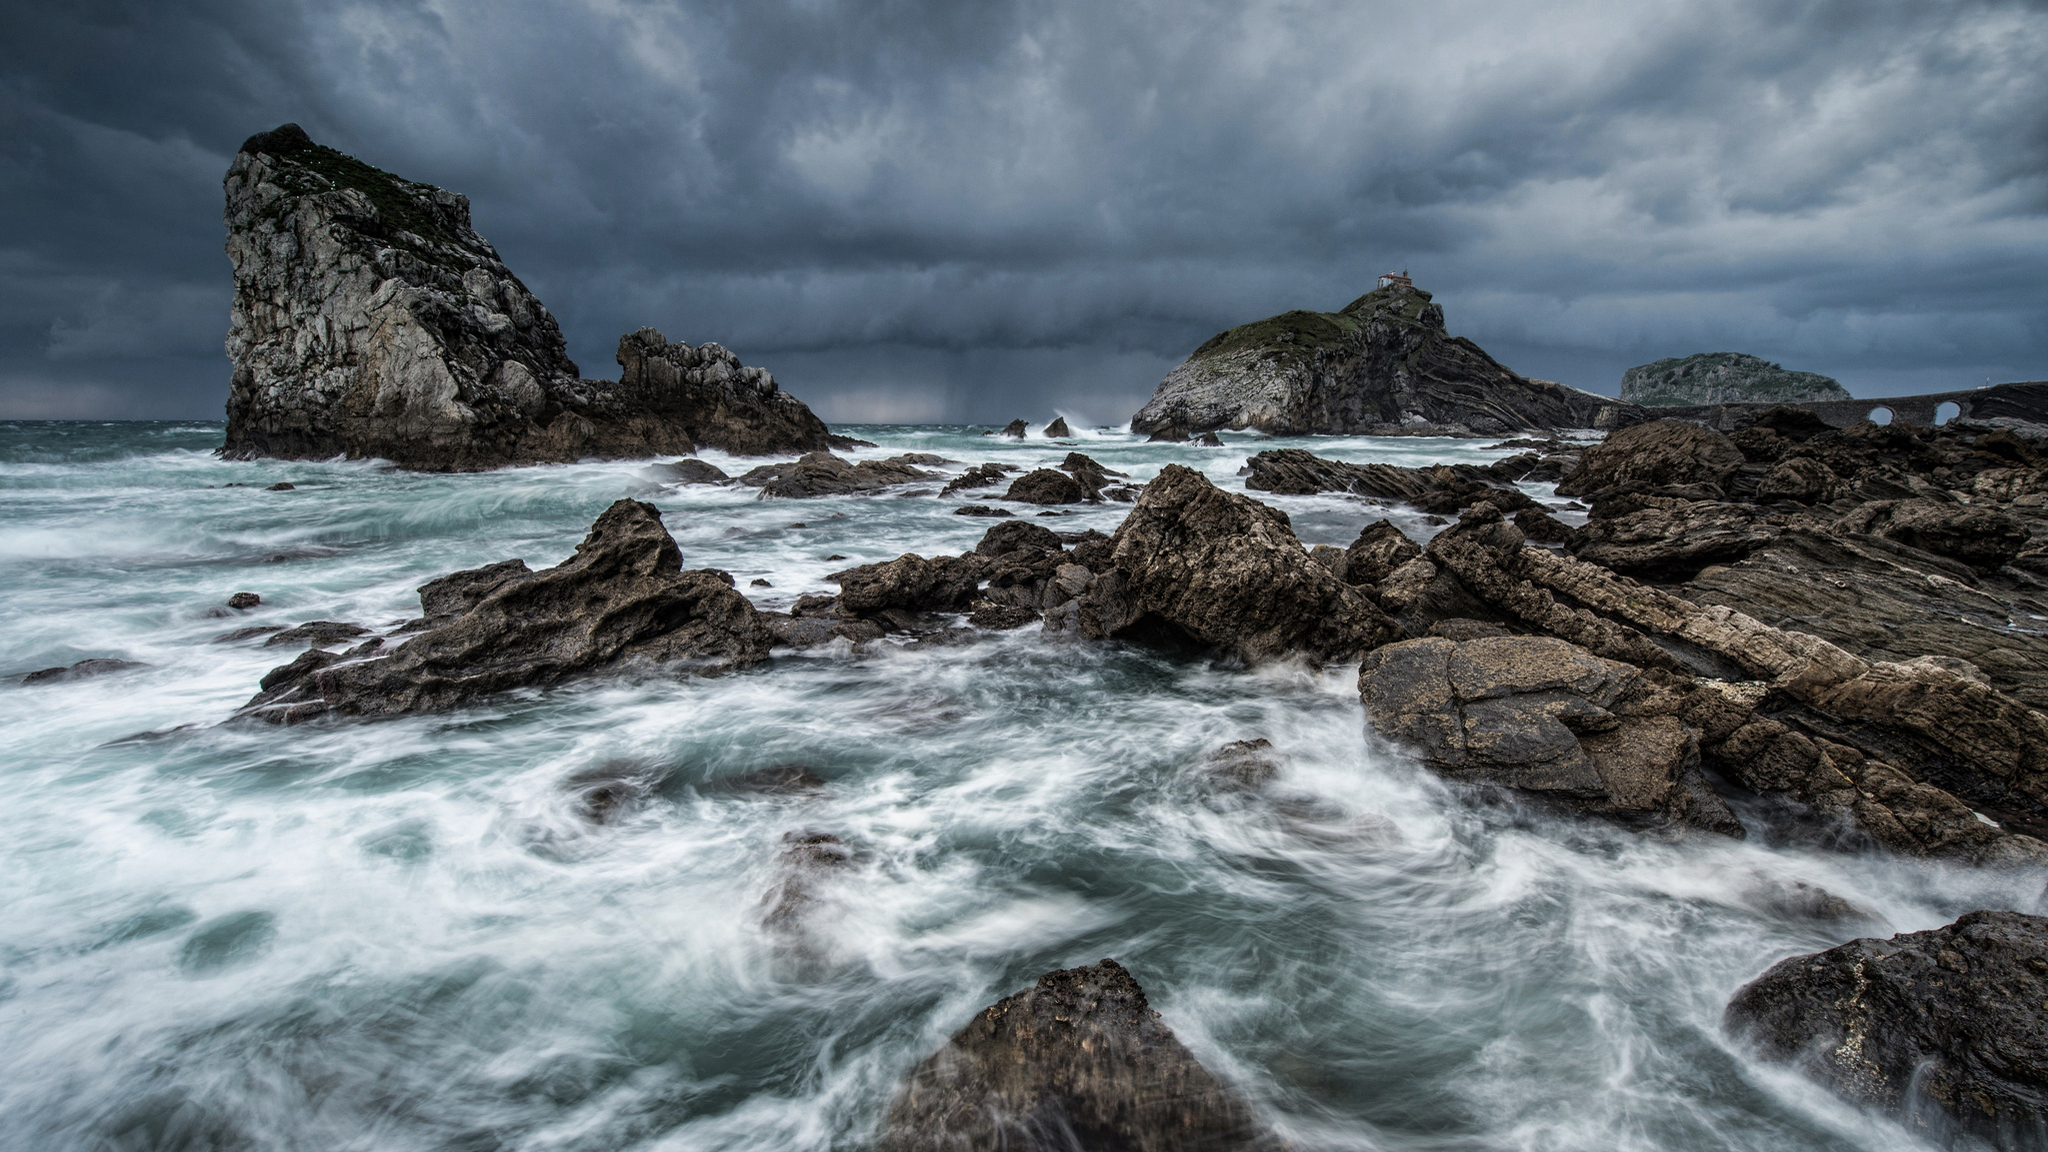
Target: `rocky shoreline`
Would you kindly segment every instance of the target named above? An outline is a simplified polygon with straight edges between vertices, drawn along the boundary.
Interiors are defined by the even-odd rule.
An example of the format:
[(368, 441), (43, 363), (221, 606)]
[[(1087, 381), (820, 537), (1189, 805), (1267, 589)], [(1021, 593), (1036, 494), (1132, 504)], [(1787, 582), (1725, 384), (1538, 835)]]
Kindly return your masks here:
[[(433, 711), (590, 675), (712, 675), (771, 664), (777, 651), (883, 643), (945, 644), (1032, 625), (1065, 642), (1138, 644), (1237, 665), (1359, 663), (1360, 713), (1373, 737), (1410, 752), (1450, 784), (1664, 837), (1757, 835), (1849, 853), (1887, 853), (2034, 872), (2048, 865), (2048, 718), (2038, 711), (2048, 640), (2026, 620), (2047, 618), (2048, 458), (2043, 445), (1998, 428), (1828, 427), (1783, 408), (1731, 436), (1675, 420), (1635, 426), (1592, 446), (1545, 442), (1484, 467), (1353, 465), (1290, 448), (1253, 454), (1244, 470), (1252, 491), (1320, 492), (1458, 517), (1426, 542), (1379, 520), (1347, 548), (1304, 548), (1285, 513), (1174, 464), (1143, 485), (1116, 532), (1059, 533), (1030, 519), (1001, 519), (964, 555), (906, 555), (833, 573), (838, 593), (802, 596), (787, 613), (759, 610), (718, 570), (687, 571), (654, 506), (628, 498), (607, 509), (569, 561), (535, 572), (516, 559), (422, 585), (420, 619), (379, 636), (339, 623), (266, 678), (242, 718), (283, 724)], [(739, 478), (767, 495), (884, 494), (915, 484), (1011, 484), (1006, 499), (1029, 506), (1033, 493), (994, 464), (971, 468), (928, 454), (858, 464), (819, 452)], [(965, 1104), (1024, 1092), (974, 1059), (916, 1075), (891, 1114), (892, 1131), (998, 1114), (1019, 1132), (1041, 1122), (1022, 1104)], [(1731, 1025), (1770, 1038), (1765, 1054), (1804, 1053), (1834, 1018), (1767, 1007), (1778, 985), (1764, 978), (1731, 1007)], [(1927, 1088), (1910, 1107), (2008, 1147), (2027, 1147), (2017, 1103), (1966, 1116), (1972, 1091)], [(1049, 473), (1086, 501), (1116, 484), (1108, 470), (1078, 452)], [(1516, 481), (1561, 473), (1557, 494), (1584, 502), (1585, 524), (1566, 525), (1564, 505), (1531, 498)], [(1961, 1026), (1910, 1037), (1922, 1061), (1980, 1040)], [(2048, 922), (1997, 911), (2005, 936), (2048, 949)], [(1983, 996), (1971, 969), (1944, 978), (1951, 993)], [(1072, 1119), (1104, 1107), (1060, 1088)], [(670, 483), (733, 482), (676, 465)], [(1889, 1012), (1917, 1012), (1910, 981)], [(1264, 1146), (1243, 1132), (1218, 1146)], [(1236, 1111), (1214, 1123), (1238, 1133)]]

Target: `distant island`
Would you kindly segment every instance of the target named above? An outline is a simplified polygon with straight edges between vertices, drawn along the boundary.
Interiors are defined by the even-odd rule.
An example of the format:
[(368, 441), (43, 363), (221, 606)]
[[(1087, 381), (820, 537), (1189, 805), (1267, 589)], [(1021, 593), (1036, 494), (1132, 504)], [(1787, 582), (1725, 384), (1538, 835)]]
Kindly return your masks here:
[(1663, 359), (1628, 369), (1622, 376), (1621, 399), (1645, 407), (1660, 407), (1755, 402), (1773, 403), (1848, 400), (1854, 397), (1836, 380), (1816, 373), (1786, 370), (1780, 365), (1746, 353), (1718, 352)]

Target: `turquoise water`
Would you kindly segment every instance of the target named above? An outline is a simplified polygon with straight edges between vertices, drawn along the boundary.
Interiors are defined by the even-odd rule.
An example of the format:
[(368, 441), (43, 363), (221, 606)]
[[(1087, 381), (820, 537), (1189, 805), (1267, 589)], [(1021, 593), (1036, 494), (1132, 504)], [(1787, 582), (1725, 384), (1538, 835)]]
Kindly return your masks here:
[[(426, 477), (360, 463), (219, 462), (217, 424), (14, 423), (0, 425), (0, 768), (9, 819), (0, 884), (0, 1146), (41, 1149), (815, 1149), (863, 1147), (902, 1074), (983, 1006), (1051, 969), (1113, 957), (1130, 967), (1180, 1037), (1303, 1149), (1879, 1149), (1915, 1142), (1729, 1045), (1717, 1026), (1727, 995), (1778, 958), (1867, 932), (1927, 929), (1980, 906), (2039, 912), (2039, 883), (1913, 862), (1820, 855), (1753, 842), (1663, 842), (1460, 797), (1364, 734), (1352, 668), (1237, 671), (1117, 646), (1060, 642), (1028, 629), (963, 644), (786, 653), (750, 673), (681, 682), (596, 681), (432, 718), (280, 730), (221, 725), (290, 650), (209, 641), (231, 627), (328, 619), (383, 627), (416, 614), (415, 586), (441, 573), (517, 556), (538, 568), (566, 557), (599, 511), (628, 493), (656, 503), (691, 565), (726, 568), (762, 607), (782, 607), (850, 563), (968, 549), (994, 521), (955, 516), (933, 484), (871, 497), (763, 502), (744, 489), (657, 489), (632, 462)], [(1056, 463), (1070, 448), (943, 428), (862, 427), (872, 456), (931, 451), (960, 462)], [(1206, 450), (1100, 431), (1078, 435), (1078, 449), (1141, 480), (1179, 460), (1233, 489), (1253, 438)], [(789, 874), (781, 838), (802, 830), (841, 836), (853, 862), (817, 880), (794, 921), (766, 917)], [(1284, 769), (1265, 793), (1235, 794), (1206, 781), (1201, 760), (1222, 743), (1270, 738)], [(1478, 441), (1317, 439), (1320, 455), (1408, 464), (1498, 458)], [(1385, 511), (1347, 497), (1262, 497), (1288, 510), (1305, 542), (1343, 544)], [(1784, 907), (1793, 883), (1819, 885), (1870, 910), (1883, 925), (1814, 922)], [(101, 679), (18, 687), (22, 673), (91, 657), (150, 665)], [(731, 786), (742, 773), (804, 765), (825, 782), (816, 793), (764, 795)], [(602, 825), (580, 814), (579, 787), (626, 779), (639, 797)], [(1126, 508), (1111, 504), (1040, 523), (1112, 531)], [(223, 618), (218, 607), (235, 591), (258, 592), (262, 607)]]

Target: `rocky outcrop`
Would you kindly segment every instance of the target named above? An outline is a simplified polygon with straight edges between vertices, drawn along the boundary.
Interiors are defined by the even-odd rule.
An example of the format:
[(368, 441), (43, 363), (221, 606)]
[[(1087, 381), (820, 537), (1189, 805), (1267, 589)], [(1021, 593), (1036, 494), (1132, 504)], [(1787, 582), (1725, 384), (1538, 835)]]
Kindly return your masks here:
[(1309, 556), (1284, 513), (1244, 496), (1219, 490), (1196, 470), (1169, 464), (1148, 486), (1108, 544), (1107, 564), (1063, 615), (1048, 615), (1047, 629), (1073, 628), (1087, 635), (1212, 648), (1252, 665), (1296, 654), (1313, 662), (1352, 659), (1397, 635), (1394, 625), (1362, 594)]
[(1941, 1143), (1977, 1145), (1971, 1136), (2001, 1150), (2048, 1148), (2048, 978), (2048, 919), (2009, 911), (1977, 911), (1936, 930), (1854, 941), (1819, 953), (1786, 958), (1737, 993), (1726, 1009), (1726, 1027), (1751, 1041), (1767, 1059), (1795, 1063), (1849, 1100), (1882, 1111)]
[(1815, 373), (1786, 370), (1779, 365), (1748, 354), (1725, 352), (1697, 354), (1681, 358), (1669, 358), (1627, 369), (1621, 379), (1621, 400), (1647, 407), (1773, 402), (1851, 400), (1851, 395), (1837, 380)]
[(723, 572), (681, 570), (681, 554), (652, 505), (621, 499), (599, 516), (572, 558), (536, 573), (517, 560), (442, 578), (421, 588), (423, 619), (398, 631), (418, 633), (398, 646), (375, 638), (342, 655), (315, 649), (264, 676), (260, 691), (238, 715), (274, 723), (293, 723), (320, 717), (380, 717), (453, 708), (514, 687), (545, 686), (598, 670), (642, 667), (667, 673), (716, 671), (755, 664), (766, 657), (774, 638), (754, 609)]
[(1002, 484), (1007, 472), (1014, 470), (1013, 466), (987, 462), (972, 468), (951, 480), (942, 489), (940, 495), (945, 496), (957, 491), (992, 487)]
[(287, 125), (245, 141), (225, 178), (227, 245), (236, 283), (227, 350), (233, 365), (224, 455), (233, 458), (381, 457), (415, 470), (470, 470), (587, 458), (690, 454), (698, 441), (755, 450), (821, 447), (823, 426), (759, 369), (746, 369), (720, 348), (686, 350), (645, 329), (621, 342), (629, 379), (622, 384), (580, 379), (555, 320), (472, 226), (466, 197), (392, 175), (311, 140), (296, 125)]
[(913, 1069), (885, 1115), (877, 1152), (937, 1149), (1128, 1149), (1134, 1152), (1229, 1152), (1280, 1147), (1240, 1098), (1201, 1065), (1150, 1007), (1142, 988), (1124, 967), (1107, 958), (1096, 966), (1048, 972), (1032, 987), (986, 1008), (944, 1046)]
[(1638, 828), (1690, 826), (1740, 837), (1741, 825), (1701, 774), (1698, 732), (1682, 722), (1680, 696), (1653, 686), (1635, 667), (1597, 657), (1570, 643), (1547, 637), (1504, 636), (1469, 640), (1425, 638), (1388, 645), (1369, 654), (1360, 667), (1359, 689), (1369, 722), (1380, 734), (1416, 751), (1428, 766), (1451, 780), (1504, 786), (1578, 812), (1601, 816)]
[(1247, 459), (1245, 484), (1248, 489), (1283, 494), (1308, 494), (1333, 491), (1404, 503), (1432, 513), (1449, 514), (1484, 500), (1508, 512), (1539, 505), (1491, 469), (1468, 465), (1434, 465), (1416, 469), (1384, 464), (1363, 465), (1317, 457), (1301, 448), (1262, 451)]
[(1056, 469), (1038, 468), (1016, 479), (1002, 497), (1007, 500), (1044, 505), (1055, 505), (1081, 503), (1089, 499), (1089, 492), (1073, 477)]
[(1559, 496), (1592, 496), (1604, 493), (1690, 485), (1712, 485), (1722, 489), (1745, 462), (1744, 454), (1726, 435), (1694, 424), (1673, 420), (1659, 420), (1615, 432), (1602, 442), (1585, 450), (1577, 467), (1557, 485)]
[(1334, 313), (1295, 311), (1228, 330), (1207, 341), (1161, 382), (1150, 401), (1131, 419), (1131, 430), (1160, 439), (1184, 439), (1221, 428), (1254, 429), (1274, 434), (1497, 434), (1526, 429), (1608, 427), (1627, 422), (1617, 401), (1549, 382), (1526, 379), (1501, 366), (1470, 340), (1446, 333), (1443, 312), (1428, 292), (1399, 284), (1376, 289)]
[(763, 497), (797, 498), (868, 493), (919, 480), (932, 479), (937, 475), (918, 466), (945, 463), (943, 458), (928, 454), (906, 454), (884, 459), (851, 463), (825, 450), (817, 450), (791, 462), (759, 466), (734, 479), (738, 485), (760, 488)]
[(1774, 627), (1726, 607), (1701, 605), (1569, 556), (1523, 545), (1522, 533), (1482, 503), (1371, 591), (1410, 635), (1425, 635), (1441, 620), (1476, 620), (1567, 640), (1595, 655), (1634, 666), (1679, 697), (1672, 714), (1698, 733), (1704, 767), (1731, 783), (1789, 804), (1810, 827), (1842, 829), (1846, 846), (1875, 843), (1903, 853), (1947, 857), (1982, 863), (2048, 863), (2048, 846), (2033, 837), (2048, 831), (2048, 719), (1988, 685), (1962, 661), (1934, 656), (1900, 663), (1866, 661), (1814, 635)]
[(1065, 438), (1073, 435), (1064, 417), (1056, 417), (1044, 430), (1043, 434), (1048, 438)]
[(697, 444), (747, 456), (821, 450), (830, 446), (830, 430), (800, 400), (780, 390), (767, 369), (743, 366), (736, 355), (713, 342), (694, 348), (685, 343), (670, 343), (660, 331), (647, 327), (620, 338), (616, 357), (623, 371), (615, 394), (668, 425), (678, 426)]

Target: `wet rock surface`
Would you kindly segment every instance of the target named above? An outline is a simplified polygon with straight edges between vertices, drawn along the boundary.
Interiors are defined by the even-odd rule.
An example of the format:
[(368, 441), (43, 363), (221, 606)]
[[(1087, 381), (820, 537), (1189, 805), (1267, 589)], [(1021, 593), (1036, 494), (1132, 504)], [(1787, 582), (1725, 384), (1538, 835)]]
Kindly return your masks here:
[(1335, 491), (1405, 503), (1433, 513), (1454, 513), (1483, 499), (1506, 511), (1538, 507), (1531, 498), (1484, 468), (1467, 465), (1435, 465), (1416, 469), (1384, 464), (1361, 465), (1316, 457), (1302, 448), (1261, 451), (1247, 460), (1246, 488), (1280, 494), (1306, 494)]
[(1072, 476), (1054, 469), (1041, 468), (1032, 471), (1015, 480), (1004, 494), (1003, 499), (1042, 505), (1056, 505), (1081, 503), (1089, 499), (1090, 493)]
[(227, 248), (236, 283), (228, 350), (233, 365), (223, 454), (231, 458), (382, 457), (409, 469), (465, 471), (532, 463), (691, 453), (699, 441), (741, 451), (794, 451), (826, 446), (824, 426), (759, 368), (747, 368), (723, 348), (670, 345), (649, 328), (620, 341), (621, 382), (580, 379), (555, 319), (473, 227), (466, 197), (398, 177), (314, 142), (292, 124), (245, 141), (225, 177)]
[(1508, 636), (1465, 640), (1425, 638), (1385, 646), (1369, 654), (1361, 666), (1358, 686), (1368, 721), (1379, 733), (1417, 752), (1430, 767), (1450, 779), (1508, 787), (1577, 811), (1645, 828), (1684, 825), (1740, 836), (1742, 827), (1701, 774), (1697, 731), (1682, 722), (1682, 697), (1655, 687), (1632, 665), (1601, 659), (1572, 644), (1549, 637)]
[(872, 492), (937, 476), (918, 465), (944, 462), (937, 458), (916, 454), (852, 463), (823, 449), (806, 454), (797, 461), (759, 466), (734, 479), (738, 485), (759, 488), (763, 497), (800, 498)]
[(26, 686), (77, 681), (148, 668), (147, 663), (111, 658), (89, 658), (70, 665), (42, 669), (23, 676), (19, 682)]
[(422, 589), (423, 629), (397, 646), (339, 655), (315, 649), (268, 674), (240, 717), (286, 724), (321, 717), (376, 717), (448, 709), (512, 688), (548, 685), (595, 670), (640, 667), (672, 674), (744, 667), (764, 659), (775, 637), (723, 572), (681, 570), (681, 554), (652, 505), (623, 499), (604, 511), (570, 560), (536, 573), (515, 560), (435, 581)]
[(1224, 1152), (1282, 1147), (1258, 1122), (1244, 1101), (1199, 1064), (1150, 1006), (1142, 988), (1123, 966), (1106, 959), (1095, 966), (1048, 972), (1032, 987), (986, 1008), (940, 1050), (914, 1068), (884, 1117), (878, 1152), (909, 1152), (913, 1149), (1127, 1149), (1148, 1152)]
[(1726, 1026), (1771, 1059), (1792, 1062), (1851, 1101), (1880, 1110), (1941, 1143), (1977, 1146), (1971, 1137), (2001, 1149), (2038, 1149), (2048, 1145), (2048, 919), (2008, 911), (1977, 911), (1941, 929), (1856, 941), (1818, 953), (1787, 958), (1735, 994), (1726, 1011)]
[(1086, 635), (1207, 646), (1252, 664), (1297, 654), (1313, 662), (1354, 658), (1396, 636), (1396, 630), (1368, 598), (1313, 559), (1297, 539), (1285, 514), (1244, 496), (1220, 491), (1197, 471), (1170, 464), (1151, 482), (1110, 541), (1107, 570), (1096, 575), (1076, 603), (1071, 622)]
[(1626, 489), (1648, 489), (1672, 485), (1725, 484), (1746, 461), (1743, 454), (1729, 438), (1717, 431), (1679, 420), (1658, 420), (1617, 431), (1604, 441), (1585, 450), (1577, 468), (1556, 487), (1559, 496), (1585, 496)]

